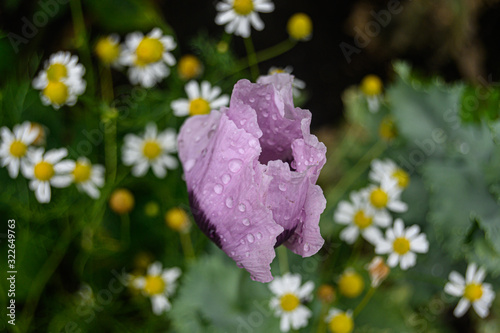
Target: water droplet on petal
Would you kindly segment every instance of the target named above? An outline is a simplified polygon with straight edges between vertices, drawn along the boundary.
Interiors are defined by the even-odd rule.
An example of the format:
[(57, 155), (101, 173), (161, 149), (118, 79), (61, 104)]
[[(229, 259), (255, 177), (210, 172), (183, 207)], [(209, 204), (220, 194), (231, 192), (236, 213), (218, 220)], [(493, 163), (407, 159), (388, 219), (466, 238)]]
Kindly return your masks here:
[(264, 112), (266, 111), (262, 112), (262, 116), (266, 118), (267, 118), (269, 114), (267, 113), (269, 112)]
[(304, 251), (307, 252), (310, 250), (310, 247), (308, 243), (305, 243), (303, 247)]
[(231, 178), (232, 177), (228, 174), (224, 174), (221, 178), (221, 179), (224, 184), (228, 184), (230, 182)]
[(200, 136), (196, 136), (195, 138), (195, 142), (199, 142), (201, 138)]
[(251, 255), (250, 254), (249, 252), (246, 252), (245, 255), (247, 258)]
[(244, 224), (242, 225), (249, 226), (250, 224), (250, 223), (249, 219), (245, 218), (246, 219), (243, 219), (242, 223)]
[(287, 187), (285, 183), (280, 183), (278, 187), (279, 187), (279, 190), (284, 191), (286, 191)]
[(231, 197), (227, 197), (226, 200), (226, 205), (228, 208), (232, 208), (233, 206), (233, 199)]
[(228, 164), (230, 171), (232, 171), (234, 173), (238, 172), (241, 168), (243, 163), (242, 160), (238, 159), (234, 159), (230, 161), (229, 162), (229, 166)]
[(223, 190), (223, 186), (220, 184), (216, 184), (214, 187), (214, 192), (218, 194), (221, 194)]
[(195, 159), (189, 159), (185, 164), (184, 166), (186, 171), (187, 172), (188, 172), (192, 169), (195, 164)]
[(253, 234), (249, 233), (251, 234), (247, 234), (247, 236), (246, 236), (249, 243), (253, 243), (255, 240), (255, 236), (254, 238)]
[(236, 252), (232, 251), (230, 252), (231, 256), (234, 256), (236, 254), (234, 253)]
[(213, 130), (211, 130), (207, 133), (207, 137), (210, 138), (212, 137), (215, 132), (215, 130), (211, 129)]
[(256, 234), (257, 239), (261, 239), (262, 237), (262, 233), (258, 232)]
[(246, 151), (242, 148), (241, 148), (238, 150), (240, 154), (244, 154), (245, 152)]
[(273, 113), (272, 118), (273, 120), (277, 120), (277, 116), (274, 114)]
[(239, 211), (241, 212), (245, 212), (246, 208), (246, 206), (242, 203), (241, 202), (238, 206)]
[(255, 101), (255, 99), (254, 98), (250, 98), (249, 101), (250, 103), (254, 103)]
[(265, 97), (265, 99), (269, 101), (271, 99), (271, 95), (270, 94), (266, 94)]
[(204, 157), (206, 155), (207, 151), (206, 147), (205, 150), (204, 148), (201, 152), (201, 156)]
[(257, 140), (252, 138), (253, 139), (248, 140), (250, 141), (248, 142), (250, 147), (256, 147), (257, 145)]

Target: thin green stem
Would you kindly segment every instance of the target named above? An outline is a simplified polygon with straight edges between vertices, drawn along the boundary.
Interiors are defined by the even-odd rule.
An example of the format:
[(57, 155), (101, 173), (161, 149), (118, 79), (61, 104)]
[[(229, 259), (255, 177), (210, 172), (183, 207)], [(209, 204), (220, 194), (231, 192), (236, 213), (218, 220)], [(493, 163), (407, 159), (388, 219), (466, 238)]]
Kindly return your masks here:
[(121, 239), (123, 249), (127, 248), (130, 242), (130, 219), (129, 215), (126, 213), (120, 215), (121, 219)]
[(187, 262), (191, 262), (195, 260), (195, 255), (194, 250), (189, 232), (180, 232), (180, 238), (181, 244), (185, 258)]
[(316, 332), (318, 333), (322, 333), (326, 332), (326, 325), (325, 318), (328, 312), (328, 305), (326, 302), (322, 302), (319, 319)]
[(355, 318), (363, 309), (368, 303), (372, 297), (376, 289), (377, 288), (371, 287), (370, 288), (365, 295), (361, 301), (355, 309), (354, 308), (353, 314), (353, 318)]
[(248, 38), (244, 38), (244, 42), (247, 54), (248, 64), (251, 70), (251, 73), (253, 81), (256, 81), (259, 75), (258, 63), (256, 55), (255, 50), (251, 37), (246, 37)]
[(277, 248), (279, 263), (280, 270), (282, 275), (289, 272), (288, 254), (285, 246), (280, 246)]

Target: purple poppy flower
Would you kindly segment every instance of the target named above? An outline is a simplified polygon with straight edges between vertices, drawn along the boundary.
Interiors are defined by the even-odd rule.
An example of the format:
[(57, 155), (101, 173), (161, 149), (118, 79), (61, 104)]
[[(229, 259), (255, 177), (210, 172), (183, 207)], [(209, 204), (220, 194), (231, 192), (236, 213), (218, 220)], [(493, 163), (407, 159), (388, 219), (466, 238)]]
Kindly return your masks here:
[(310, 133), (311, 112), (294, 107), (292, 93), (292, 76), (284, 73), (261, 77), (256, 84), (241, 79), (234, 87), (229, 108), (224, 107), (207, 115), (194, 116), (186, 120), (180, 131), (178, 145), (179, 155), (183, 165), (192, 211), (197, 224), (205, 234), (243, 268), (250, 272), (252, 280), (267, 282), (273, 280), (269, 266), (275, 256), (274, 248), (282, 244), (303, 257), (311, 256), (318, 252), (324, 242), (318, 226), (320, 215), (326, 207), (326, 201), (321, 188), (315, 184), (326, 159), (326, 146)]

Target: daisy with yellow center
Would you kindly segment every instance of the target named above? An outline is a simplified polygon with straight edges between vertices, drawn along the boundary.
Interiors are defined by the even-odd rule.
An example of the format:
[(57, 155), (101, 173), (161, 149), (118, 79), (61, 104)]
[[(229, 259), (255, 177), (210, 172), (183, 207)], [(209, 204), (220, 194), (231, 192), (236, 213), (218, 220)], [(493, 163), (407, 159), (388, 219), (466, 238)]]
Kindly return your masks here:
[(375, 113), (379, 111), (382, 96), (383, 84), (381, 79), (375, 75), (371, 74), (364, 77), (361, 82), (360, 87), (361, 92), (366, 96), (369, 110), (373, 113)]
[(387, 261), (388, 266), (393, 267), (400, 265), (401, 269), (405, 270), (411, 267), (415, 266), (417, 257), (416, 253), (427, 253), (429, 245), (425, 234), (420, 232), (420, 227), (417, 225), (413, 225), (405, 229), (404, 222), (399, 218), (395, 220), (393, 228), (388, 228), (386, 231), (386, 237), (379, 239), (374, 250), (378, 254), (389, 254)]
[(373, 208), (363, 193), (353, 191), (350, 195), (350, 201), (341, 201), (338, 206), (334, 214), (334, 222), (347, 226), (340, 232), (340, 238), (349, 244), (353, 244), (358, 238), (360, 234), (364, 239), (373, 244), (375, 244), (382, 235), (380, 228), (388, 227), (392, 222), (392, 218), (386, 210), (377, 210)]
[(19, 173), (19, 169), (23, 170), (26, 168), (27, 156), (30, 145), (34, 143), (39, 134), (39, 130), (33, 127), (31, 123), (26, 121), (21, 124), (14, 125), (12, 132), (6, 127), (1, 127), (0, 130), (1, 141), (0, 148), (0, 163), (2, 167), (7, 167), (10, 178), (16, 178)]
[(176, 152), (176, 147), (177, 143), (176, 134), (173, 129), (167, 129), (162, 132), (158, 133), (157, 126), (153, 123), (149, 123), (146, 127), (143, 137), (132, 134), (127, 134), (124, 138), (124, 145), (122, 149), (122, 159), (124, 164), (128, 166), (132, 166), (132, 174), (136, 177), (143, 177), (151, 167), (155, 175), (159, 178), (164, 178), (167, 172), (166, 169), (173, 169), (177, 168), (178, 164), (177, 160), (169, 154)]
[(390, 272), (390, 269), (386, 264), (383, 258), (379, 256), (375, 256), (372, 260), (366, 267), (370, 275), (371, 280), (371, 284), (374, 288), (378, 287), (383, 280), (387, 277)]
[(60, 161), (67, 155), (67, 150), (64, 148), (50, 150), (44, 153), (43, 147), (29, 152), (28, 157), (28, 164), (23, 172), (24, 175), (29, 179), (31, 179), (29, 185), (30, 189), (34, 191), (36, 199), (41, 203), (46, 203), (50, 202), (51, 196), (51, 186), (61, 188), (69, 186), (72, 180), (70, 175), (64, 174), (64, 163)]
[(312, 33), (312, 20), (307, 14), (303, 13), (296, 13), (288, 20), (287, 25), (287, 29), (288, 33), (292, 39), (306, 41), (311, 39)]
[[(294, 76), (293, 75), (292, 88), (292, 92), (294, 97), (300, 97), (302, 90), (304, 90), (306, 86), (306, 83), (302, 80), (298, 79)], [(287, 66), (283, 68), (279, 67), (272, 66), (268, 71), (268, 75), (283, 74), (292, 74), (293, 70), (293, 66)]]
[(92, 165), (88, 159), (84, 157), (80, 157), (76, 161), (68, 160), (60, 162), (60, 171), (68, 174), (72, 179), (73, 183), (77, 186), (78, 190), (87, 193), (91, 198), (98, 199), (100, 195), (100, 192), (98, 188), (104, 186), (104, 167), (101, 165)]
[(124, 47), (119, 60), (120, 64), (129, 67), (128, 72), (129, 79), (132, 84), (139, 84), (146, 88), (152, 88), (156, 83), (160, 82), (170, 74), (170, 70), (169, 66), (173, 66), (177, 63), (174, 57), (170, 52), (177, 46), (172, 36), (164, 36), (160, 28), (154, 28), (149, 34), (145, 36), (140, 32), (135, 32), (127, 35)]
[(449, 276), (449, 281), (445, 286), (444, 291), (452, 296), (461, 297), (460, 301), (454, 310), (454, 315), (457, 317), (462, 317), (472, 304), (472, 306), (477, 314), (482, 318), (488, 317), (489, 309), (495, 297), (491, 284), (485, 283), (483, 282), (486, 275), (486, 270), (482, 267), (478, 268), (474, 262), (468, 265), (466, 272), (465, 279), (457, 271), (452, 271)]
[(115, 34), (107, 36), (99, 38), (99, 39), (95, 45), (94, 50), (95, 53), (101, 62), (106, 65), (110, 65), (115, 67), (119, 66), (119, 59), (121, 51), (121, 47), (119, 41), (119, 36)]
[(229, 34), (234, 34), (246, 38), (250, 36), (252, 27), (259, 31), (264, 30), (264, 24), (258, 14), (259, 13), (271, 13), (274, 9), (274, 4), (269, 0), (224, 0), (215, 5), (218, 12), (214, 22), (219, 25), (225, 25), (225, 31)]
[(314, 288), (314, 283), (311, 281), (306, 282), (301, 287), (301, 275), (288, 273), (280, 277), (276, 277), (269, 285), (270, 290), (274, 295), (270, 302), (270, 308), (275, 311), (275, 316), (280, 317), (280, 330), (283, 332), (287, 332), (291, 329), (297, 330), (308, 325), (308, 320), (313, 312), (302, 304), (304, 301), (308, 301), (312, 299), (312, 292)]
[(371, 206), (376, 210), (389, 210), (393, 212), (401, 213), (406, 212), (408, 208), (407, 204), (401, 201), (401, 197), (402, 189), (399, 185), (398, 180), (394, 177), (392, 178), (386, 177), (381, 180), (379, 184), (375, 185), (372, 184), (362, 191), (363, 195), (364, 195)]
[(352, 311), (347, 311), (345, 312), (335, 308), (332, 308), (329, 312), (325, 319), (328, 325), (330, 332), (335, 333), (352, 333), (354, 326), (354, 322), (352, 316)]
[(370, 180), (376, 183), (380, 183), (386, 178), (390, 178), (396, 181), (397, 185), (400, 189), (404, 189), (409, 186), (410, 181), (410, 177), (408, 173), (397, 165), (394, 161), (388, 159), (382, 160), (376, 159), (371, 162), (371, 169), (369, 175)]
[(184, 80), (190, 80), (199, 77), (203, 71), (203, 66), (200, 60), (195, 56), (190, 54), (186, 54), (179, 59), (178, 67), (177, 68), (179, 77)]
[(176, 267), (168, 269), (163, 269), (161, 262), (154, 262), (148, 267), (146, 276), (135, 277), (132, 281), (133, 287), (141, 290), (143, 295), (151, 299), (153, 314), (160, 315), (170, 310), (171, 306), (168, 298), (175, 292), (177, 279), (180, 277), (181, 273), (180, 269)]
[(78, 96), (84, 93), (86, 86), (86, 82), (83, 78), (85, 71), (83, 65), (78, 63), (78, 57), (68, 52), (61, 51), (51, 55), (48, 61), (45, 61), (44, 68), (33, 81), (33, 87), (41, 91), (41, 100), (44, 105), (51, 105), (58, 110), (61, 106), (66, 105), (72, 106), (76, 103)]
[(197, 115), (208, 114), (211, 110), (218, 109), (223, 106), (227, 106), (229, 102), (229, 95), (221, 95), (221, 88), (216, 86), (212, 87), (208, 81), (204, 81), (199, 84), (195, 81), (190, 81), (185, 86), (185, 90), (188, 98), (184, 100), (184, 98), (173, 101), (171, 105), (174, 115), (180, 117)]

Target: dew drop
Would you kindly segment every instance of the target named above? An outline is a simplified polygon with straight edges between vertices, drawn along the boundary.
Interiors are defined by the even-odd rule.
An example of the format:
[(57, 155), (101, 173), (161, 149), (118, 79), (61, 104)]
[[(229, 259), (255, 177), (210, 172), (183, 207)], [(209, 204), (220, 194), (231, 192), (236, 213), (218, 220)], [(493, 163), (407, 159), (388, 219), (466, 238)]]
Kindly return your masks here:
[(241, 212), (245, 212), (246, 210), (246, 206), (242, 203), (241, 202), (238, 206), (239, 211)]
[(257, 239), (261, 239), (262, 237), (262, 233), (261, 232), (257, 232), (256, 235)]
[(270, 94), (266, 94), (265, 97), (265, 99), (269, 101), (271, 99), (271, 95)]
[(230, 252), (231, 256), (234, 256), (236, 254), (234, 253), (236, 252), (232, 251)]
[(196, 136), (195, 138), (195, 142), (199, 142), (201, 138), (200, 136)]
[(242, 125), (242, 126), (246, 123), (246, 119), (242, 119), (241, 121), (240, 119), (240, 125)]
[(187, 172), (188, 172), (193, 168), (195, 164), (195, 160), (193, 159), (189, 159), (185, 164), (184, 166), (186, 171)]
[(279, 187), (279, 190), (284, 191), (286, 191), (287, 187), (285, 183), (280, 183), (278, 187)]
[(249, 226), (250, 224), (250, 223), (249, 219), (245, 218), (244, 220), (243, 218), (242, 224), (246, 226)]
[(214, 192), (218, 194), (221, 194), (223, 190), (223, 186), (220, 184), (216, 184), (214, 187)]
[(277, 116), (274, 114), (273, 113), (272, 118), (273, 120), (277, 120)]
[(269, 112), (264, 112), (266, 111), (262, 112), (262, 116), (266, 118), (267, 118), (269, 114), (267, 113)]
[(308, 243), (305, 243), (303, 247), (304, 251), (307, 252), (310, 250), (310, 247)]
[(229, 161), (229, 166), (228, 164), (230, 171), (232, 171), (234, 173), (238, 172), (241, 168), (243, 163), (242, 160), (238, 159), (231, 159), (233, 160)]
[(256, 147), (257, 145), (257, 140), (252, 138), (253, 139), (250, 139), (248, 143), (250, 147)]
[(247, 258), (251, 255), (250, 254), (249, 252), (246, 252), (245, 255)]
[(255, 99), (254, 98), (250, 98), (249, 101), (250, 103), (254, 103), (255, 101)]
[(242, 148), (241, 148), (237, 151), (241, 154), (244, 154), (245, 152), (246, 151)]
[(254, 238), (253, 234), (249, 233), (251, 234), (247, 234), (247, 240), (249, 243), (253, 243), (255, 240), (255, 236)]
[(207, 151), (206, 147), (205, 150), (204, 148), (201, 152), (201, 156), (204, 157), (206, 155)]
[(224, 184), (228, 184), (230, 182), (231, 178), (232, 177), (228, 174), (223, 174), (225, 175), (222, 175), (221, 179)]
[(215, 130), (213, 129), (211, 130), (207, 133), (207, 137), (210, 139), (213, 135), (215, 132)]
[(226, 199), (226, 203), (225, 201), (227, 207), (230, 208), (234, 207), (233, 206), (233, 199), (231, 197), (227, 197)]

